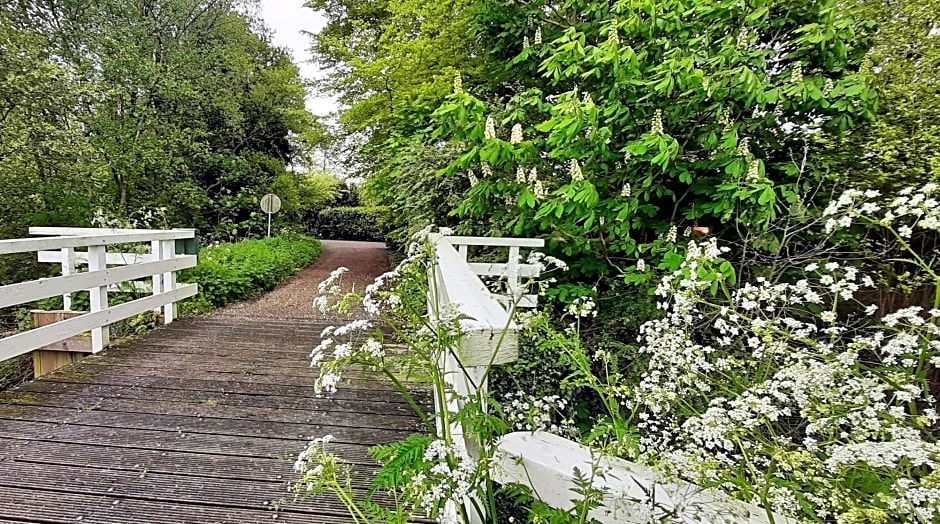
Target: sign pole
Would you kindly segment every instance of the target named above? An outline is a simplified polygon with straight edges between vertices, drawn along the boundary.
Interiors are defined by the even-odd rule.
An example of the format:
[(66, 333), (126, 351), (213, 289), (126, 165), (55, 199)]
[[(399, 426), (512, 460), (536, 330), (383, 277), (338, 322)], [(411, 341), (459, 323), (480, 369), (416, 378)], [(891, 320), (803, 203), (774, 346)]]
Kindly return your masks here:
[(263, 196), (260, 203), (262, 211), (266, 213), (268, 217), (267, 230), (267, 238), (271, 238), (272, 215), (280, 210), (281, 206), (281, 202), (280, 198), (273, 194), (270, 193)]

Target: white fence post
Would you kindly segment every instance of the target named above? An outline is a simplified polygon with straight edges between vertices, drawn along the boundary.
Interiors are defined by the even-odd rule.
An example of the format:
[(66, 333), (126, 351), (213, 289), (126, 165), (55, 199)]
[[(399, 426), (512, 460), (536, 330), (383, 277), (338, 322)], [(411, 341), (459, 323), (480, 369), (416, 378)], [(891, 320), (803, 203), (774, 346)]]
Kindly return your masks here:
[[(162, 261), (162, 245), (161, 241), (156, 240), (151, 242), (151, 256), (153, 261)], [(162, 285), (162, 274), (157, 273), (152, 276), (152, 295), (158, 295), (163, 292)], [(163, 308), (159, 307), (153, 311), (158, 314), (161, 313), (162, 309)]]
[[(61, 275), (66, 276), (75, 273), (74, 248), (61, 248), (61, 255), (62, 259), (61, 266)], [(70, 311), (72, 306), (71, 293), (66, 293), (62, 295), (63, 299), (63, 310)]]
[[(175, 250), (175, 240), (163, 240), (161, 250), (161, 260), (171, 260), (176, 257)], [(171, 292), (176, 289), (176, 272), (167, 272), (163, 274), (162, 280), (163, 292)], [(169, 302), (164, 307), (164, 324), (170, 324), (176, 319), (176, 302)]]
[[(89, 272), (95, 272), (107, 270), (106, 255), (106, 245), (94, 245), (88, 247), (88, 262)], [(108, 285), (104, 286), (89, 288), (90, 300), (90, 312), (95, 313), (108, 308), (108, 297), (107, 293)], [(92, 337), (92, 352), (96, 353), (101, 351), (110, 344), (110, 333), (109, 326), (96, 327), (91, 331)]]

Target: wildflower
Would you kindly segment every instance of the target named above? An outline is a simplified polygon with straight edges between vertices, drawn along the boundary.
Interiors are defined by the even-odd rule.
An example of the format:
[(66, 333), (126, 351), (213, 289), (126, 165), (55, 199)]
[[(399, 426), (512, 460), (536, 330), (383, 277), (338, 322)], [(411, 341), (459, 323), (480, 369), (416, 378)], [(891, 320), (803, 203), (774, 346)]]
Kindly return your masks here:
[(527, 177), (524, 169), (521, 165), (517, 168), (516, 177), (516, 182), (520, 184), (525, 184), (527, 181)]
[(745, 158), (750, 158), (751, 154), (749, 147), (750, 138), (745, 137), (740, 140), (737, 150), (737, 153), (741, 156)]
[(636, 268), (638, 272), (645, 272), (646, 270), (646, 264), (643, 258), (637, 260), (636, 264)]
[(747, 48), (749, 40), (749, 31), (746, 27), (739, 32), (736, 42), (736, 47), (743, 50)]
[(754, 159), (749, 162), (748, 166), (748, 170), (746, 176), (746, 180), (752, 183), (759, 182), (760, 178), (759, 168), (760, 164), (758, 160)]
[(664, 236), (665, 240), (670, 243), (676, 243), (678, 234), (677, 226), (672, 225), (669, 229)]
[(324, 280), (318, 284), (318, 293), (322, 294), (327, 291), (327, 289), (332, 287), (334, 283), (341, 279), (342, 275), (348, 272), (348, 268), (344, 267), (339, 267), (331, 272), (327, 279)]
[(536, 30), (534, 38), (534, 45), (541, 45), (542, 43), (542, 31), (540, 27), (537, 27)]
[(686, 237), (690, 237), (692, 233), (692, 228), (691, 226), (687, 226), (684, 230), (683, 232), (683, 236)]
[(532, 167), (529, 173), (528, 181), (531, 183), (535, 183), (538, 179), (537, 173), (537, 169), (536, 167)]
[(651, 133), (653, 134), (660, 135), (664, 133), (663, 118), (663, 113), (661, 109), (655, 110), (651, 125)]
[(454, 93), (459, 93), (463, 92), (461, 75), (459, 72), (455, 74), (453, 81), (453, 87)]
[(615, 47), (619, 45), (620, 41), (618, 31), (618, 24), (616, 19), (612, 20), (608, 30), (608, 39), (607, 41), (608, 45)]
[(484, 177), (492, 177), (493, 173), (492, 168), (488, 163), (484, 162), (482, 165), (481, 170)]
[(514, 145), (522, 142), (523, 138), (522, 128), (521, 124), (516, 123), (512, 128), (511, 132), (510, 143)]
[(631, 186), (629, 183), (625, 183), (623, 187), (620, 194), (621, 197), (628, 198), (630, 197), (632, 192)]
[(796, 61), (793, 65), (791, 72), (790, 82), (794, 84), (798, 84), (802, 83), (803, 79), (803, 65), (801, 61)]
[(579, 164), (576, 159), (570, 159), (570, 173), (572, 182), (579, 182), (585, 180)]
[(533, 186), (533, 192), (535, 197), (539, 199), (543, 199), (547, 196), (547, 192), (545, 190), (541, 181), (536, 179)]
[(468, 172), (468, 176), (470, 183), (471, 187), (475, 187), (479, 182), (479, 180), (473, 172), (474, 171), (470, 170)]
[(484, 137), (486, 139), (491, 140), (496, 138), (495, 123), (492, 116), (488, 116), (485, 122)]
[(823, 92), (824, 97), (828, 97), (831, 92), (833, 91), (834, 87), (834, 83), (832, 79), (831, 78), (827, 78), (824, 85)]
[(528, 36), (525, 36), (523, 40), (523, 49), (528, 49), (530, 48), (530, 44)]

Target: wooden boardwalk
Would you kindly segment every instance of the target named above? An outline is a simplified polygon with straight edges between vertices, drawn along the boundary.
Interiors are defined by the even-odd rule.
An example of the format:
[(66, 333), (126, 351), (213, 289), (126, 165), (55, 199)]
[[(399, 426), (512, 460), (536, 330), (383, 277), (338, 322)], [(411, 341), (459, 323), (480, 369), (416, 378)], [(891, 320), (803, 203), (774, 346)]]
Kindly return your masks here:
[[(287, 485), (294, 477), (293, 460), (310, 438), (332, 433), (336, 438), (332, 450), (355, 466), (355, 481), (365, 490), (377, 468), (366, 453), (370, 445), (393, 442), (420, 431), (418, 420), (398, 393), (382, 380), (357, 380), (330, 398), (316, 398), (312, 385), (316, 373), (308, 365), (308, 357), (326, 323), (316, 320), (218, 316), (181, 320), (0, 395), (0, 522), (71, 523), (230, 523), (281, 522), (321, 524), (351, 522), (339, 501), (330, 495), (296, 502)], [(418, 397), (430, 402), (428, 395), (418, 392)]]

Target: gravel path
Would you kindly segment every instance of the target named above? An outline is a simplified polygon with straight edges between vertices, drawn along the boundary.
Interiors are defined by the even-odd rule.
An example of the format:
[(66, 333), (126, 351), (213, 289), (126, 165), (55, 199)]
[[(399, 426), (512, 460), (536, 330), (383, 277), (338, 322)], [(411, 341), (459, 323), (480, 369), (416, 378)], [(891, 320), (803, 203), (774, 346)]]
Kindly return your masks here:
[(342, 286), (346, 289), (354, 289), (360, 292), (379, 275), (389, 270), (385, 243), (327, 240), (323, 240), (323, 253), (317, 261), (271, 291), (249, 301), (237, 303), (216, 311), (213, 316), (224, 317), (297, 318), (325, 319), (321, 313), (312, 307), (312, 303), (317, 294), (316, 286), (338, 267), (345, 266), (350, 270), (343, 276)]

